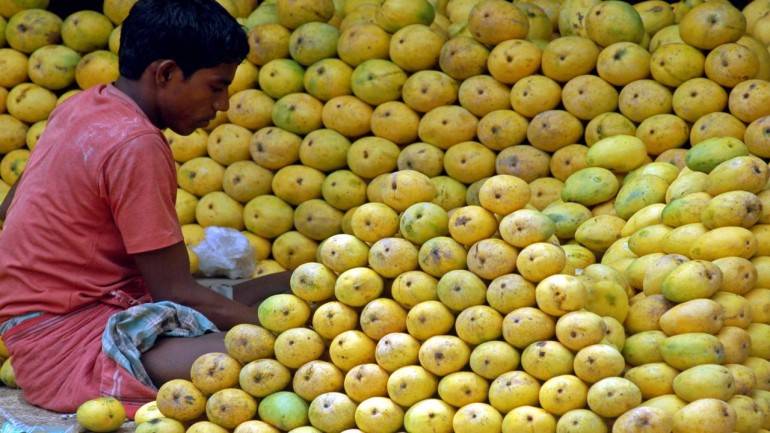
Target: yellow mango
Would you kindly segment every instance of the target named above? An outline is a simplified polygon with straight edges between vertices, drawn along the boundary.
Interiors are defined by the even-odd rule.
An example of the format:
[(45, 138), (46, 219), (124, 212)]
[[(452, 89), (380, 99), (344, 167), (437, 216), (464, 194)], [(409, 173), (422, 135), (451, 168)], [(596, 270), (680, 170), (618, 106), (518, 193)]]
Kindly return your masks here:
[(630, 236), (645, 227), (662, 223), (662, 213), (666, 206), (664, 203), (656, 203), (645, 207), (637, 211), (628, 219), (621, 232), (621, 236), (625, 237)]
[(683, 263), (676, 268), (662, 281), (661, 292), (665, 298), (673, 302), (684, 302), (698, 298), (707, 298), (713, 295), (720, 287), (722, 283), (722, 274), (718, 267), (710, 262), (699, 260), (694, 260)]
[(749, 156), (739, 156), (723, 162), (716, 166), (708, 175), (706, 185), (706, 191), (713, 195), (720, 194), (729, 191), (741, 190), (754, 193), (758, 193), (764, 189), (768, 179), (768, 165), (756, 156), (751, 155)]
[(670, 336), (687, 333), (693, 333), (697, 332), (701, 333), (716, 334), (723, 327), (723, 310), (721, 304), (709, 299), (694, 299), (675, 306), (667, 311), (660, 317), (659, 324), (661, 330)]
[(752, 321), (750, 305), (744, 297), (730, 292), (718, 292), (711, 299), (722, 306), (724, 326), (734, 326), (746, 329)]
[(708, 177), (705, 173), (692, 171), (686, 172), (683, 170), (678, 178), (670, 184), (666, 192), (666, 202), (669, 203), (676, 199), (681, 198), (689, 194), (705, 191)]
[(663, 240), (672, 230), (672, 228), (663, 224), (657, 224), (655, 225), (645, 227), (639, 230), (629, 238), (629, 248), (636, 254), (640, 256), (656, 253), (663, 253)]
[(640, 332), (660, 329), (658, 323), (659, 319), (667, 311), (675, 305), (660, 295), (645, 296), (642, 294), (632, 298), (628, 315), (624, 324), (628, 333), (635, 334)]
[(725, 257), (735, 256), (749, 259), (754, 256), (758, 248), (756, 236), (752, 232), (745, 228), (739, 227), (721, 227), (709, 231), (696, 239), (692, 245), (689, 252), (691, 258), (706, 260), (714, 260)]
[(681, 226), (674, 229), (663, 239), (663, 251), (669, 254), (679, 254), (685, 256), (689, 256), (691, 246), (695, 241), (697, 239), (709, 230), (701, 223), (692, 223)]
[(677, 267), (681, 264), (689, 260), (687, 257), (679, 254), (667, 254), (654, 262), (651, 267), (649, 267), (645, 273), (642, 285), (642, 288), (645, 295), (649, 296), (661, 293), (663, 280)]
[(673, 386), (676, 395), (686, 401), (691, 402), (699, 399), (708, 398), (713, 398), (727, 401), (735, 394), (735, 384), (734, 379), (729, 369), (721, 365), (709, 364), (692, 367), (682, 372), (674, 379)]

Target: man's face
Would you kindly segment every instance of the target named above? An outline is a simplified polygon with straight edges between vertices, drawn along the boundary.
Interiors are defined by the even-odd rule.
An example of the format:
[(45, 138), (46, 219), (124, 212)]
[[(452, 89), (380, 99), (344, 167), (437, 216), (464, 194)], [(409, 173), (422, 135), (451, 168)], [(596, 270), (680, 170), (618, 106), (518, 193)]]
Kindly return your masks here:
[(238, 64), (223, 64), (218, 66), (199, 70), (185, 78), (181, 70), (177, 68), (171, 73), (171, 77), (165, 85), (158, 89), (158, 98), (159, 114), (164, 125), (181, 135), (187, 135), (199, 128), (205, 127), (218, 111), (226, 111), (229, 106), (228, 88), (234, 76)]

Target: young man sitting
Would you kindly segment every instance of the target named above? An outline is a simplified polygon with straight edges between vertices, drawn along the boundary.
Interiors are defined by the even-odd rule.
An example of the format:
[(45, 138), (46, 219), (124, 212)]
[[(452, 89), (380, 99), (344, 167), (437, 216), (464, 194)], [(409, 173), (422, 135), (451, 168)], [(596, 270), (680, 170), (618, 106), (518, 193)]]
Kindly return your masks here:
[(237, 66), (248, 52), (247, 36), (235, 20), (213, 0), (139, 0), (123, 24), (119, 56), (121, 77), (112, 85), (96, 86), (73, 97), (54, 111), (24, 173), (0, 208), (4, 228), (0, 240), (0, 334), (11, 353), (17, 381), (29, 403), (54, 411), (73, 412), (84, 401), (108, 394), (122, 401), (130, 416), (143, 404), (154, 399), (157, 387), (169, 379), (189, 377), (190, 365), (200, 354), (224, 350), (223, 331), (239, 323), (257, 323), (255, 306), (268, 295), (288, 290), (288, 273), (277, 274), (234, 286), (232, 300), (196, 283), (190, 274), (187, 254), (175, 212), (176, 172), (171, 151), (160, 130), (167, 128), (188, 135), (228, 107), (228, 88)]

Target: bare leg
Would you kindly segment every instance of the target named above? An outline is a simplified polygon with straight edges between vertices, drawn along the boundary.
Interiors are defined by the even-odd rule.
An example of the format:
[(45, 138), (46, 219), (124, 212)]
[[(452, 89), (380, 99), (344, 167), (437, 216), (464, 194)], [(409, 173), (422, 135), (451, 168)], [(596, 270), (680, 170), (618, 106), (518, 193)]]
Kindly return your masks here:
[(195, 337), (186, 338), (172, 337), (159, 338), (155, 345), (141, 356), (141, 360), (154, 384), (159, 387), (166, 382), (173, 379), (183, 379), (190, 380), (190, 369), (194, 361), (201, 355), (212, 352), (221, 352), (226, 353), (224, 342), (225, 333), (217, 332)]

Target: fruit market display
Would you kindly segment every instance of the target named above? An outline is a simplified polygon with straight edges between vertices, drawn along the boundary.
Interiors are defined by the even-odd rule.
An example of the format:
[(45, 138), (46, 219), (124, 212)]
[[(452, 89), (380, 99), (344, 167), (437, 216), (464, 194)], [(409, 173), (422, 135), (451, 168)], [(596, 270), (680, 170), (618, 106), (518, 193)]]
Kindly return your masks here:
[[(770, 119), (770, 0), (756, 0), (740, 11), (726, 1), (646, 1), (636, 4), (594, 0), (267, 0), (218, 0), (248, 28), (250, 49), (231, 86), (230, 109), (190, 136), (166, 133), (178, 166), (177, 212), (189, 248), (202, 239), (204, 226), (224, 226), (243, 231), (255, 248), (256, 276), (291, 268), (291, 293), (269, 297), (257, 310), (261, 326), (241, 324), (226, 333), (227, 353), (204, 354), (192, 367), (191, 380), (172, 380), (137, 414), (138, 432), (249, 433), (290, 432), (721, 433), (770, 432)], [(18, 178), (50, 111), (74, 91), (116, 78), (119, 25), (133, 1), (105, 0), (104, 15), (86, 10), (62, 19), (45, 11), (46, 0), (0, 0), (0, 47), (0, 122), (0, 173), (5, 191)], [(5, 361), (0, 378), (13, 386), (11, 361)], [(193, 271), (198, 260), (190, 249)]]

